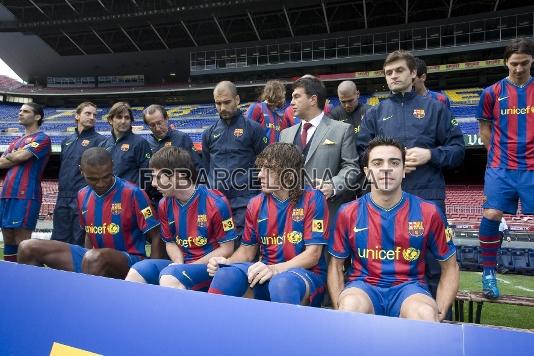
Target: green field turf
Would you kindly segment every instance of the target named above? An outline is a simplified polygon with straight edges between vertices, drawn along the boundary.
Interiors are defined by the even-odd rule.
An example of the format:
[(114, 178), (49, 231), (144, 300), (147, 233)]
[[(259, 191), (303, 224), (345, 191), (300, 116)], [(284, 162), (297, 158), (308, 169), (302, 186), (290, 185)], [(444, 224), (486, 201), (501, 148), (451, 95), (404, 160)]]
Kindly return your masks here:
[[(528, 329), (534, 329), (534, 308), (490, 303), (484, 303), (482, 311), (481, 323), (483, 324), (504, 326)], [(499, 283), (500, 291), (502, 295), (516, 295), (534, 297), (534, 276), (529, 276), (506, 274), (500, 274), (496, 277), (502, 279)], [(460, 279), (460, 290), (481, 291), (481, 272), (470, 272), (462, 271)], [(463, 309), (467, 310), (467, 304), (465, 304)]]
[[(483, 324), (504, 326), (528, 329), (534, 329), (534, 308), (513, 306), (488, 303), (483, 304), (481, 323)], [(534, 276), (527, 276), (507, 274), (497, 276), (507, 282), (500, 281), (500, 286), (501, 294), (527, 296), (534, 297)], [(472, 272), (462, 271), (460, 279), (460, 290), (480, 291), (480, 284), (481, 274), (478, 272)], [(0, 242), (0, 259), (3, 260), (3, 244)], [(467, 310), (467, 304), (463, 308)], [(467, 319), (467, 312), (465, 317)]]

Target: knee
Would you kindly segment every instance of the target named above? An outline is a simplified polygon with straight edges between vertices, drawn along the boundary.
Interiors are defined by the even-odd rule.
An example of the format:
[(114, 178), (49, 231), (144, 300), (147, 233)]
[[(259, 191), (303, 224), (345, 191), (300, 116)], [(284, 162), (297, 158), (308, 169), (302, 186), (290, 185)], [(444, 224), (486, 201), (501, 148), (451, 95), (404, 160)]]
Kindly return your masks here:
[(33, 260), (40, 255), (38, 252), (38, 247), (39, 241), (35, 240), (23, 240), (18, 246), (17, 257), (18, 263), (26, 263)]
[(101, 276), (106, 275), (106, 267), (107, 263), (105, 254), (101, 251), (97, 249), (89, 249), (85, 254), (82, 261), (82, 268), (83, 272), (88, 274)]
[(349, 294), (341, 297), (339, 301), (339, 305), (338, 310), (345, 311), (362, 313), (369, 314), (373, 314), (374, 310), (371, 304), (367, 299), (362, 296), (353, 294)]
[(405, 308), (404, 313), (401, 313), (401, 317), (409, 319), (429, 321), (438, 321), (437, 310), (434, 306), (424, 303), (413, 303)]
[(483, 213), (483, 216), (487, 219), (497, 221), (501, 221), (503, 214), (501, 211), (493, 209), (485, 209)]
[(234, 267), (230, 266), (229, 267), (219, 268), (215, 274), (213, 278), (213, 280), (217, 280), (219, 282), (229, 281), (234, 280), (238, 277), (240, 273), (239, 269), (238, 269)]
[(163, 273), (160, 277), (159, 283), (161, 286), (179, 289), (186, 289), (186, 288), (177, 278), (172, 275), (164, 274)]
[(135, 269), (134, 268), (130, 268), (126, 277), (125, 280), (128, 281), (140, 283), (147, 283), (146, 281), (140, 273)]
[(295, 285), (295, 279), (288, 273), (282, 273), (273, 277), (269, 283), (269, 290), (271, 294), (276, 293), (282, 292), (286, 292), (297, 289)]

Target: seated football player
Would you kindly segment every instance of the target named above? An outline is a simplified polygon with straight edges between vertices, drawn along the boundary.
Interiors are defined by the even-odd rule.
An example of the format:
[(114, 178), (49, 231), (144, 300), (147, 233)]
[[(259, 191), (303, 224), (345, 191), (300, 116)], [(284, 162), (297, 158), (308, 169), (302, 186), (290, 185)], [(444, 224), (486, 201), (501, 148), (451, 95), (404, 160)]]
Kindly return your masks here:
[[(405, 159), (405, 147), (391, 138), (377, 137), (370, 142), (364, 156), (364, 170), (371, 183), (371, 191), (355, 201), (342, 205), (336, 216), (336, 224), (331, 230), (328, 250), (331, 255), (328, 272), (328, 287), (334, 307), (339, 310), (441, 322), (454, 300), (458, 289), (459, 273), (455, 247), (440, 210), (434, 204), (402, 191), (401, 186), (404, 177)], [(442, 271), (435, 301), (432, 297), (425, 281), (425, 254), (428, 245), (438, 260)], [(349, 257), (352, 263), (344, 276), (343, 266)]]
[(60, 241), (31, 239), (21, 244), (18, 254), (19, 263), (41, 266), (45, 265), (52, 268), (123, 279), (133, 264), (146, 258), (145, 245), (147, 237), (152, 239), (152, 257), (159, 257), (162, 249), (159, 231), (159, 224), (146, 193), (138, 187), (113, 175), (113, 164), (111, 156), (104, 148), (94, 147), (83, 152), (80, 164), (80, 170), (88, 186), (81, 189), (77, 197), (81, 228), (85, 231), (85, 247)]
[[(319, 191), (304, 185), (302, 180), (304, 162), (304, 158), (296, 146), (286, 143), (274, 143), (266, 148), (256, 159), (256, 164), (260, 171), (258, 176), (261, 183), (262, 193), (252, 198), (247, 207), (245, 226), (240, 246), (230, 258), (218, 257), (211, 258), (208, 264), (208, 271), (214, 278), (209, 289), (209, 293), (237, 296), (252, 295), (257, 299), (294, 304), (321, 306), (326, 285), (326, 262), (322, 247), (327, 244), (328, 207), (324, 195)], [(253, 262), (257, 253), (259, 248), (259, 261)]]
[(152, 156), (149, 165), (153, 174), (152, 184), (163, 196), (159, 203), (158, 214), (160, 218), (162, 238), (165, 242), (166, 250), (170, 260), (157, 259), (140, 261), (131, 268), (126, 278), (129, 281), (154, 284), (181, 289), (208, 291), (212, 277), (208, 275), (206, 264), (211, 257), (228, 257), (233, 253), (234, 241), (237, 238), (229, 204), (225, 196), (217, 190), (208, 189), (205, 185), (197, 185), (197, 172), (190, 153), (180, 148), (169, 146), (161, 149)]

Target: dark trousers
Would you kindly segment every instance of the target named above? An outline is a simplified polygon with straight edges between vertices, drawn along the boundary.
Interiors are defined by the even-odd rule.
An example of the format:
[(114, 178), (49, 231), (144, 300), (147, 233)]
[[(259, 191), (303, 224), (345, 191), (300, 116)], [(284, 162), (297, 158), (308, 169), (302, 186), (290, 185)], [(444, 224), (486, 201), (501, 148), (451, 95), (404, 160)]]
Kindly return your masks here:
[(84, 246), (84, 231), (81, 229), (80, 224), (76, 198), (58, 198), (55, 207), (53, 217), (53, 229), (51, 239), (77, 245)]

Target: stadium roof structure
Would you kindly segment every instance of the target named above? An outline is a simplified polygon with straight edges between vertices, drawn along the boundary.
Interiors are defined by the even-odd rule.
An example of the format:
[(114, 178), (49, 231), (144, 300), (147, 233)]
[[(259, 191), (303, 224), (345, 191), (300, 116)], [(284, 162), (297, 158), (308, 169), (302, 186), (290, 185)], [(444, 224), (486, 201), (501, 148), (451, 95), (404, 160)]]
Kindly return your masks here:
[(26, 81), (55, 76), (112, 75), (154, 73), (155, 77), (174, 71), (189, 72), (189, 51), (203, 48), (233, 46), (242, 43), (261, 43), (376, 29), (388, 26), (403, 26), (411, 24), (438, 21), (499, 11), (518, 10), (531, 4), (531, 0), (472, 0), (466, 1), (444, 0), (361, 0), (357, 1), (335, 0), (296, 0), (288, 1), (268, 0), (221, 0), (215, 1), (193, 0), (0, 0), (0, 56)]

